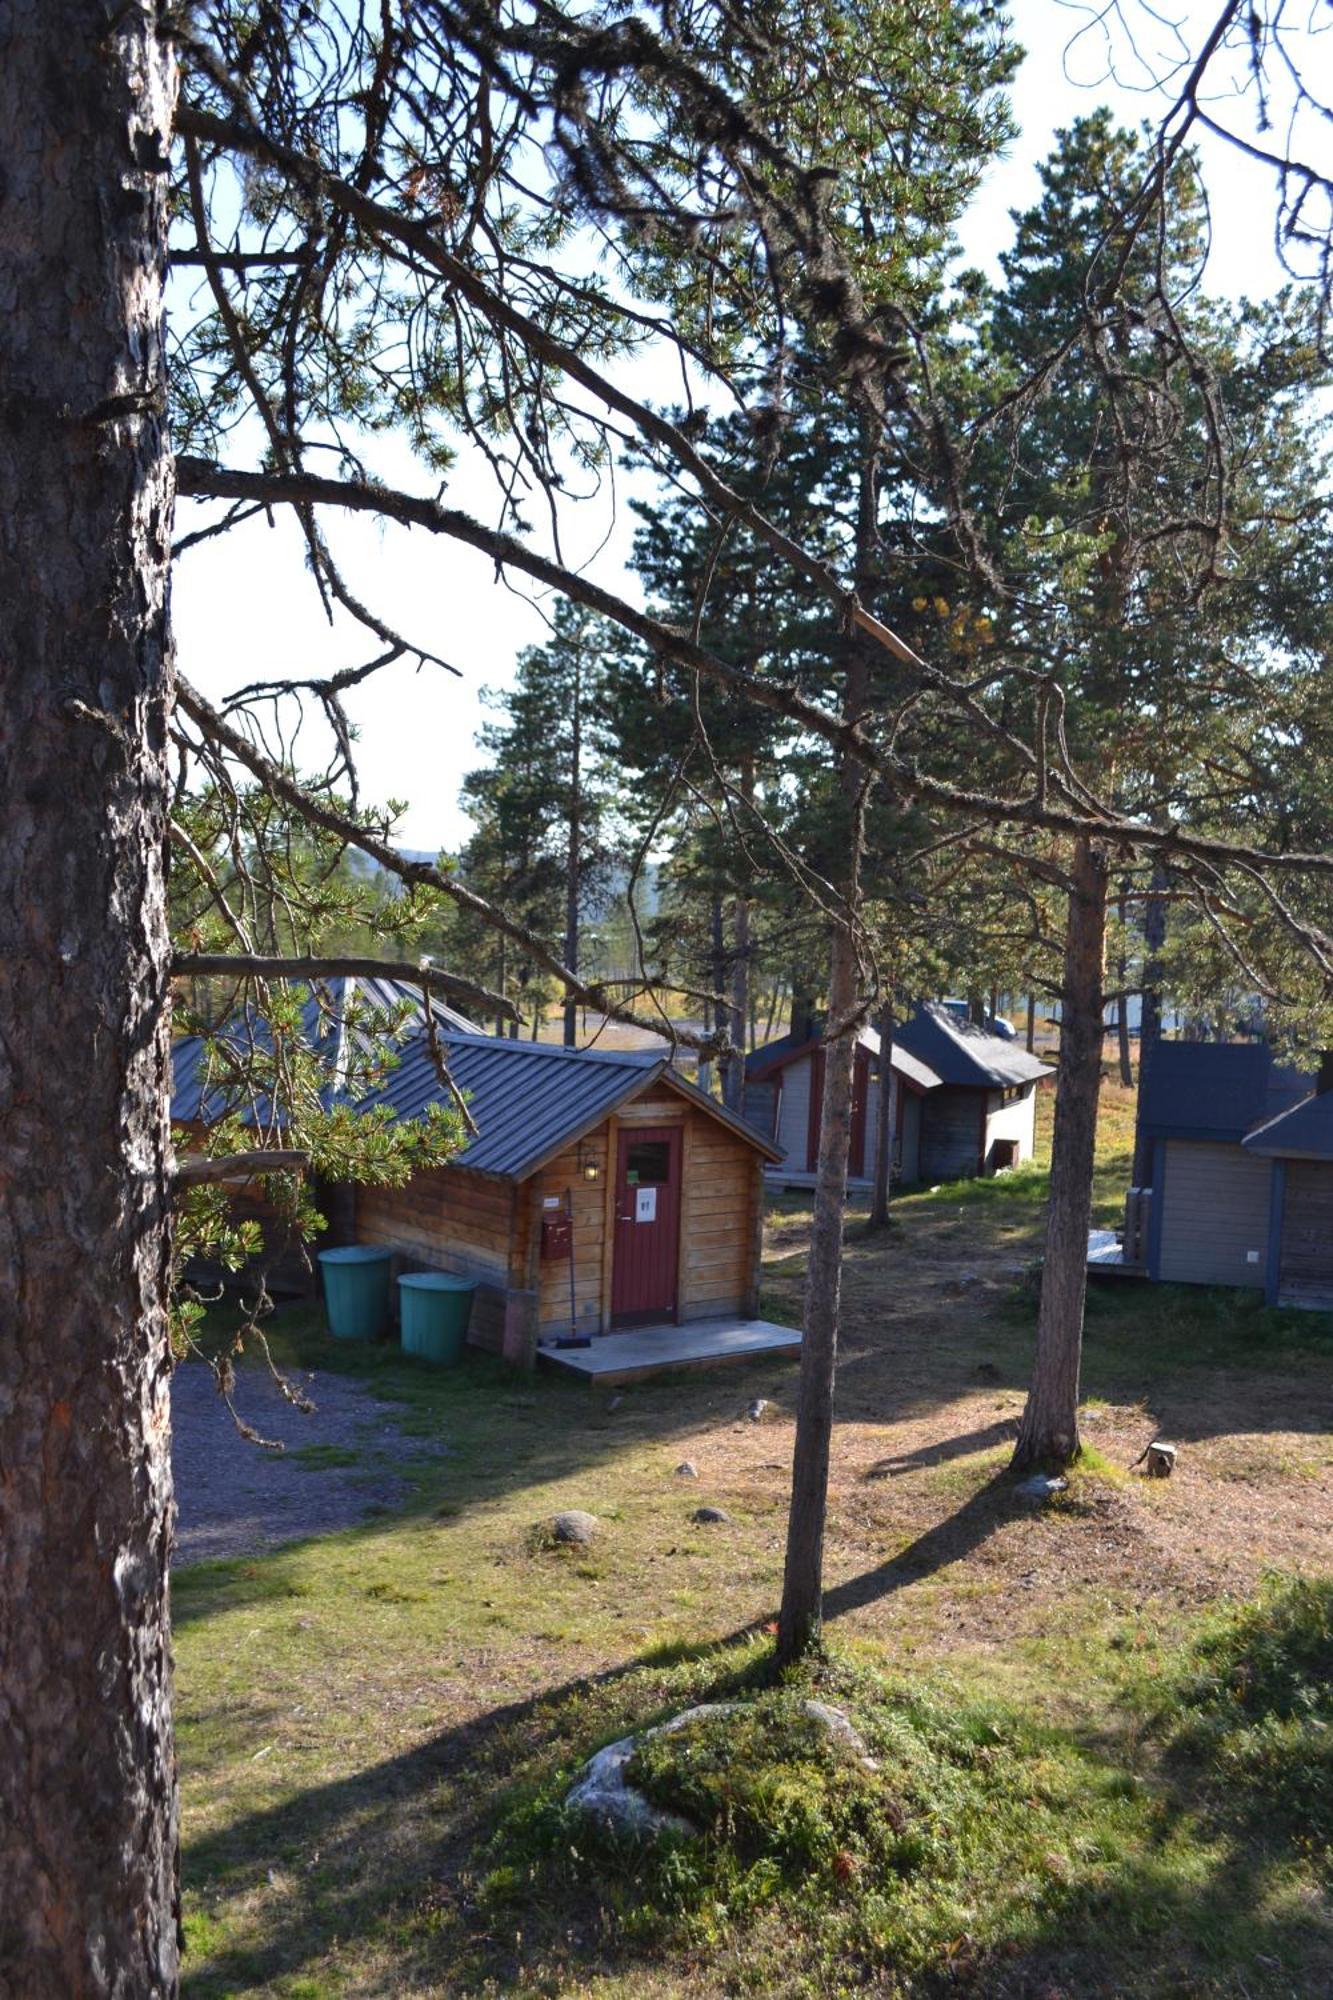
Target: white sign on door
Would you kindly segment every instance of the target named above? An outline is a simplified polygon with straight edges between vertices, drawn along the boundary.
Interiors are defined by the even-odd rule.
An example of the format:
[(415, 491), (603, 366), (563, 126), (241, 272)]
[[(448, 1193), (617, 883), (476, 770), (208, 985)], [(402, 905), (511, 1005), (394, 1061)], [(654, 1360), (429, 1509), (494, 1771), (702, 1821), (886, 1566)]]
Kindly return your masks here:
[(646, 1222), (650, 1223), (656, 1221), (657, 1188), (654, 1186), (636, 1188), (636, 1221), (642, 1223)]

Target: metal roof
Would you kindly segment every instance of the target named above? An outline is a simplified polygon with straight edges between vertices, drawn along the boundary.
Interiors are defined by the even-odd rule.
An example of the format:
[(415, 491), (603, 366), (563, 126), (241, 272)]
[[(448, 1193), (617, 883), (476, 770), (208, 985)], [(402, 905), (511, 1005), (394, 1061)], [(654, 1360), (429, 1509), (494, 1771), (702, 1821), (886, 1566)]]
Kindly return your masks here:
[[(640, 1051), (573, 1050), (554, 1045), (450, 1032), (439, 1037), (451, 1078), (466, 1097), (479, 1133), (450, 1164), (513, 1179), (526, 1178), (557, 1153), (600, 1124), (621, 1103), (656, 1081), (663, 1081), (775, 1161), (780, 1156), (764, 1136), (677, 1075), (664, 1055)], [(435, 1069), (425, 1034), (412, 1039), (383, 1085), (360, 1101), (366, 1109), (385, 1105), (401, 1118), (421, 1117), (431, 1105), (450, 1101)]]
[(1139, 1128), (1153, 1138), (1178, 1138), (1209, 1142), (1238, 1142), (1257, 1126), (1264, 1126), (1309, 1095), (1312, 1078), (1275, 1064), (1267, 1044), (1156, 1042), (1146, 1062), (1140, 1087)]
[(1261, 1156), (1297, 1158), (1320, 1161), (1333, 1161), (1333, 1091), (1326, 1090), (1312, 1094), (1258, 1126), (1242, 1142), (1246, 1149)]
[[(924, 1002), (908, 1019), (895, 1025), (890, 1066), (919, 1090), (928, 1091), (944, 1085), (992, 1089), (1028, 1083), (1053, 1073), (1050, 1067), (1006, 1039), (960, 1019), (944, 1007)], [(747, 1074), (752, 1081), (762, 1081), (818, 1045), (818, 1037), (789, 1034), (755, 1052), (747, 1061)], [(858, 1043), (878, 1057), (880, 1046), (878, 1033), (867, 1024), (859, 1032)]]
[[(364, 1016), (398, 1012), (406, 1002), (408, 1010), (398, 1038), (422, 1027), (425, 1017), (422, 989), (411, 982), (342, 975), (309, 981), (301, 1014), (302, 1037), (326, 1065), (328, 1080), (321, 1093), (326, 1109), (337, 1098), (346, 1072), (346, 1040), (349, 1035), (364, 1053), (384, 1038)], [(197, 1035), (178, 1038), (173, 1047), (173, 1091), (171, 1115), (174, 1122), (216, 1122), (233, 1110), (250, 1113), (250, 1105), (237, 1103), (237, 1094), (214, 1081), (205, 1098), (206, 1038)], [(241, 1062), (253, 1050), (269, 1047), (269, 1028), (253, 1006), (241, 1010), (210, 1039), (230, 1045)], [(471, 1033), (475, 1024), (434, 996), (431, 1008), (441, 1029)], [(261, 1101), (253, 1114), (267, 1119), (268, 1105)]]
[(944, 1085), (980, 1088), (1008, 1088), (1032, 1082), (1053, 1073), (1050, 1067), (1020, 1046), (984, 1028), (958, 1018), (948, 1010), (929, 1002), (921, 1004), (910, 1017), (895, 1030), (895, 1048), (900, 1042), (906, 1051), (929, 1068)]

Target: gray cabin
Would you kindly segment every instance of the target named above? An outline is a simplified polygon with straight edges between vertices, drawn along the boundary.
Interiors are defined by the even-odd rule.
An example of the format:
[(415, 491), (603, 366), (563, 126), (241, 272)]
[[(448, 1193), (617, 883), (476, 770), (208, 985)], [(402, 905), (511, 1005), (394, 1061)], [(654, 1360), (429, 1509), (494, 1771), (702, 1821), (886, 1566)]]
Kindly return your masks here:
[(1333, 1057), (1325, 1055), (1317, 1076), (1276, 1064), (1268, 1046), (1160, 1042), (1154, 1049), (1140, 1087), (1139, 1136), (1152, 1145), (1152, 1190), (1130, 1197), (1147, 1207), (1141, 1265), (1149, 1278), (1176, 1282), (1240, 1286), (1263, 1292), (1269, 1304), (1333, 1310)]
[[(894, 1179), (909, 1184), (992, 1174), (1030, 1160), (1034, 1151), (1036, 1086), (1051, 1070), (1020, 1046), (937, 1005), (926, 1002), (895, 1029), (890, 1059)], [(797, 1184), (815, 1172), (823, 1093), (824, 1051), (817, 1033), (786, 1036), (751, 1054), (746, 1063), (745, 1116), (779, 1148), (783, 1159), (769, 1171), (772, 1180)], [(881, 1069), (880, 1036), (868, 1025), (859, 1032), (855, 1061), (849, 1176), (854, 1184), (872, 1176)]]

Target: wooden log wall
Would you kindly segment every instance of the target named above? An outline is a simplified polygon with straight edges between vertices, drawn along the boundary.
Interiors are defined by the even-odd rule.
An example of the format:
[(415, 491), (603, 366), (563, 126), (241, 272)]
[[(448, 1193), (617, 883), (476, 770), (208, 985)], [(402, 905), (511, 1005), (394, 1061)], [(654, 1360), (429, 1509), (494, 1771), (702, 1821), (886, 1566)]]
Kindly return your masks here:
[[(564, 1151), (533, 1178), (530, 1214), (534, 1231), (540, 1232), (540, 1219), (548, 1201), (564, 1207), (567, 1193), (572, 1204), (575, 1281), (575, 1322), (579, 1330), (595, 1334), (605, 1329), (610, 1292), (603, 1294), (604, 1268), (609, 1282), (608, 1231), (613, 1226), (611, 1197), (614, 1162), (614, 1130), (616, 1122), (613, 1118), (580, 1142)], [(568, 1333), (571, 1321), (569, 1265), (565, 1258), (550, 1259), (542, 1257), (537, 1243), (538, 1328), (543, 1335)], [(588, 1182), (581, 1168), (588, 1163), (596, 1164), (598, 1179)]]
[(520, 1191), (512, 1182), (454, 1167), (418, 1174), (401, 1189), (358, 1188), (356, 1195), (356, 1238), (360, 1243), (384, 1245), (395, 1250), (394, 1278), (411, 1271), (437, 1269), (476, 1279), (479, 1287), (469, 1331), (470, 1342), (498, 1352), (504, 1348), (506, 1312), (511, 1289), (523, 1290), (526, 1229), (519, 1229)]
[(762, 1214), (762, 1160), (755, 1150), (703, 1113), (689, 1109), (683, 1163), (679, 1316), (684, 1321), (727, 1314), (752, 1314), (757, 1308), (758, 1268), (756, 1217)]

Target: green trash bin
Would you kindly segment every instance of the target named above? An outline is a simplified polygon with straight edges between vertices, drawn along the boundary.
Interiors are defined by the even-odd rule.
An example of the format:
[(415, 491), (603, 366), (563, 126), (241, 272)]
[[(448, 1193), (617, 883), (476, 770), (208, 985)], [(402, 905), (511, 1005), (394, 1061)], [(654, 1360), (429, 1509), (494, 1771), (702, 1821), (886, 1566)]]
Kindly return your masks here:
[(431, 1272), (405, 1275), (399, 1278), (401, 1343), (403, 1351), (440, 1364), (457, 1363), (463, 1354), (476, 1285), (473, 1281), (447, 1273)]
[(330, 1332), (336, 1338), (370, 1341), (384, 1337), (389, 1330), (391, 1311), (391, 1250), (373, 1246), (355, 1245), (317, 1252), (323, 1275), (326, 1316)]

